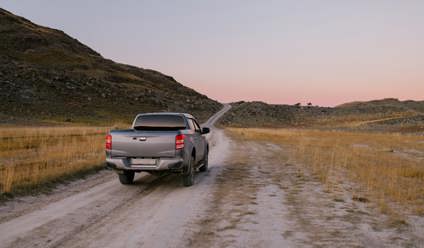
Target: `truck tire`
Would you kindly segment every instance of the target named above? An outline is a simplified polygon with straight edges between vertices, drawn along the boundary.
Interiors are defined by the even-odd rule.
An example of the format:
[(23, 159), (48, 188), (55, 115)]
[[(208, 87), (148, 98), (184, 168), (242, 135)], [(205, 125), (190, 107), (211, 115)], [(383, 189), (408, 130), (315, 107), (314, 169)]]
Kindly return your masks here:
[(208, 169), (208, 155), (209, 151), (207, 149), (204, 159), (203, 164), (199, 169), (200, 172), (206, 172)]
[(122, 174), (118, 174), (120, 183), (125, 185), (132, 184), (134, 179), (134, 175), (135, 175), (134, 171), (123, 171), (123, 173)]
[(192, 156), (187, 166), (187, 171), (184, 172), (182, 176), (183, 185), (187, 187), (192, 186), (194, 183), (194, 157)]

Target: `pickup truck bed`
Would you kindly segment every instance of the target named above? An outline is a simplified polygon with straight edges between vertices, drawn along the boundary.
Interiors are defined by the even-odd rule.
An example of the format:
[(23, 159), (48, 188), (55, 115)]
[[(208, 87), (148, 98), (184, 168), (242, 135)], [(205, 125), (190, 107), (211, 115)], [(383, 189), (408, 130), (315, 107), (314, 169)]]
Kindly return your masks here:
[(113, 138), (113, 148), (111, 151), (111, 156), (134, 157), (175, 157), (176, 153), (175, 146), (175, 136), (181, 132), (177, 131), (148, 131), (126, 130), (121, 131), (112, 131)]

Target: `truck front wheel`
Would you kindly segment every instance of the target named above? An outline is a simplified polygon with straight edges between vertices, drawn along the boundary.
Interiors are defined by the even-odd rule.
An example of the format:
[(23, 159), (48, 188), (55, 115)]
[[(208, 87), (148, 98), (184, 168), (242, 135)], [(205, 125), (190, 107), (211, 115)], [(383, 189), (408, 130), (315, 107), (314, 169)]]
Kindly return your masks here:
[(134, 175), (135, 175), (134, 171), (123, 171), (123, 173), (119, 174), (118, 173), (120, 183), (125, 185), (132, 184), (134, 179)]
[(192, 155), (191, 159), (190, 159), (185, 172), (184, 172), (182, 176), (183, 184), (184, 186), (189, 187), (187, 186), (192, 186), (194, 183), (194, 158)]
[(203, 163), (202, 167), (199, 168), (200, 173), (201, 172), (204, 172), (208, 170), (208, 154), (209, 152), (207, 148)]

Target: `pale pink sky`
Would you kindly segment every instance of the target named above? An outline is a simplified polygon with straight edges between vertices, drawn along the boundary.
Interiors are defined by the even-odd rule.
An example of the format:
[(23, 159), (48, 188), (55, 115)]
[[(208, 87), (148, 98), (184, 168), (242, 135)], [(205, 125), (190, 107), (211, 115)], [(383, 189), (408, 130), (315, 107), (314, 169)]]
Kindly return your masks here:
[(180, 82), (222, 102), (242, 100), (260, 100), (272, 103), (283, 103), (310, 102), (321, 105), (335, 105), (349, 101), (393, 97), (403, 99), (424, 100), (424, 1), (417, 0), (399, 1), (395, 0), (317, 1), (133, 1), (46, 1), (23, 0), (19, 1), (2, 1), (2, 7), (40, 24), (60, 29), (100, 52), (103, 56), (120, 62), (157, 70), (174, 77)]

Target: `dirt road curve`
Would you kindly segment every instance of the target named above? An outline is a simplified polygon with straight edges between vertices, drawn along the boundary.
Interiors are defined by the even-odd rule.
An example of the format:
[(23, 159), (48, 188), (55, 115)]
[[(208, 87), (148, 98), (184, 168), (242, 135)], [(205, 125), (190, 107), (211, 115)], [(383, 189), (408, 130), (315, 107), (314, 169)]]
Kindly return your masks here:
[[(364, 203), (353, 202), (350, 197), (342, 198), (331, 196), (308, 172), (284, 159), (284, 148), (272, 144), (253, 142), (235, 138), (231, 139), (221, 130), (214, 128), (208, 138), (211, 146), (209, 172), (197, 173), (195, 185), (191, 187), (182, 187), (179, 175), (170, 175), (158, 178), (147, 174), (140, 174), (133, 186), (122, 186), (113, 172), (103, 171), (84, 180), (80, 180), (60, 187), (51, 194), (34, 197), (24, 197), (0, 206), (0, 247), (306, 247), (381, 247), (414, 246), (422, 241), (412, 232), (395, 229), (384, 229), (380, 224), (381, 218), (364, 207)], [(226, 106), (204, 125), (212, 126), (230, 107)]]

